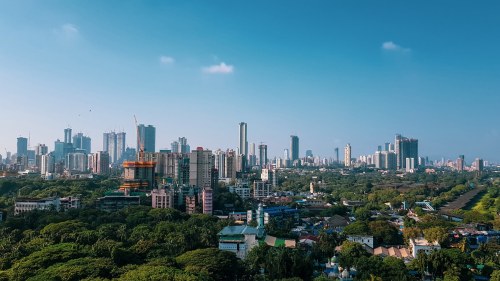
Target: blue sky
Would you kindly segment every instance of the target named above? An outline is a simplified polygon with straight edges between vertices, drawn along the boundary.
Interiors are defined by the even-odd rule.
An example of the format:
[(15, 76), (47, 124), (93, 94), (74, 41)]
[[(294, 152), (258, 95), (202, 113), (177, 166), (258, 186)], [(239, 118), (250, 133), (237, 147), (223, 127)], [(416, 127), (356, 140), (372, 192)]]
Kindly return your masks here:
[(157, 126), (157, 148), (167, 148), (178, 136), (185, 136), (192, 147), (201, 146), (216, 149), (236, 148), (238, 144), (238, 122), (248, 122), (248, 141), (268, 144), (270, 155), (282, 155), (282, 150), (289, 146), (289, 134), (298, 134), (301, 154), (311, 148), (316, 155), (333, 156), (333, 148), (351, 143), (354, 155), (373, 153), (377, 145), (394, 139), (396, 133), (419, 139), (421, 155), (436, 159), (442, 156), (454, 159), (461, 153), (469, 160), (477, 157), (500, 162), (500, 16), (500, 2), (494, 1), (141, 1), (0, 1), (0, 88), (3, 122), (1, 127), (0, 148), (15, 151), (16, 137), (31, 135), (31, 144), (46, 143), (52, 150), (54, 139), (63, 137), (63, 129), (69, 126), (92, 137), (94, 150), (102, 149), (102, 132), (125, 129), (131, 147), (135, 138), (134, 113), (140, 122)]

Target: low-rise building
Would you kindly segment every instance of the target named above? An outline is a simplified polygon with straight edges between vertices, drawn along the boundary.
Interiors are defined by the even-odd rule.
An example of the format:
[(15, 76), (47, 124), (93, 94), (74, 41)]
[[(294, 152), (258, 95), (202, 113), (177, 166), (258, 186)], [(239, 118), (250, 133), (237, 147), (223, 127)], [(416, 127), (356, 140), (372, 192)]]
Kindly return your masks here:
[(77, 196), (70, 196), (66, 197), (60, 198), (60, 202), (61, 208), (62, 210), (75, 209), (81, 208), (81, 201), (79, 197)]
[(136, 206), (140, 205), (140, 196), (117, 195), (109, 195), (102, 197), (98, 198), (96, 204), (98, 209), (105, 211), (111, 212), (115, 211), (131, 206)]
[(228, 186), (229, 192), (234, 193), (241, 197), (243, 199), (249, 199), (251, 195), (251, 190), (249, 186), (245, 185), (239, 185), (235, 186)]
[(347, 240), (361, 244), (363, 244), (369, 247), (373, 250), (374, 246), (374, 238), (373, 236), (365, 235), (348, 235), (347, 238)]
[(411, 255), (411, 250), (405, 247), (398, 248), (394, 247), (387, 248), (385, 247), (379, 247), (374, 249), (373, 254), (376, 255), (383, 257), (383, 258), (389, 256), (394, 257), (405, 260), (409, 260), (413, 258), (412, 253)]
[(59, 211), (61, 207), (60, 197), (49, 197), (51, 198), (37, 199), (17, 199), (15, 205), (14, 211), (14, 215), (19, 215), (19, 214), (36, 210), (54, 210)]
[(229, 251), (235, 253), (238, 258), (244, 259), (248, 253), (254, 246), (258, 245), (257, 235), (258, 231), (257, 228), (249, 226), (243, 225), (245, 226), (228, 226), (218, 233), (219, 239), (219, 250)]
[(413, 238), (409, 241), (412, 254), (412, 255), (415, 259), (420, 251), (424, 252), (426, 254), (430, 254), (433, 250), (437, 250), (442, 249), (437, 241), (432, 242), (432, 243), (427, 240), (423, 238), (417, 238), (413, 239)]

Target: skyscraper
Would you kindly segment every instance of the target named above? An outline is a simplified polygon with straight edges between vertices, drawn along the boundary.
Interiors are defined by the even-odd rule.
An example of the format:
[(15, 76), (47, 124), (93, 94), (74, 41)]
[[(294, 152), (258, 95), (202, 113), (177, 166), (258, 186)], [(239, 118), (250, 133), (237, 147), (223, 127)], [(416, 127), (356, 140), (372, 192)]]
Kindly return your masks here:
[(171, 152), (174, 153), (180, 153), (179, 144), (179, 142), (175, 141), (174, 140), (171, 144)]
[(72, 130), (71, 128), (68, 128), (64, 129), (64, 143), (68, 143), (71, 144), (72, 142), (71, 138), (72, 136)]
[(457, 171), (462, 172), (464, 171), (465, 164), (464, 155), (459, 155), (459, 156), (456, 162), (456, 167)]
[(87, 136), (84, 136), (83, 133), (79, 133), (73, 136), (73, 146), (75, 149), (79, 149), (83, 150), (88, 154), (92, 153), (91, 152), (91, 138)]
[(291, 160), (292, 162), (299, 159), (299, 140), (298, 136), (292, 135), (289, 137), (291, 138), (290, 142), (290, 146)]
[(266, 167), (267, 163), (268, 163), (267, 154), (267, 145), (263, 144), (259, 145), (259, 165), (262, 167)]
[(250, 154), (248, 158), (249, 163), (249, 167), (252, 167), (256, 165), (256, 148), (255, 143), (251, 143), (250, 145), (249, 154)]
[(344, 153), (344, 163), (345, 167), (350, 167), (351, 165), (351, 147), (349, 143), (345, 146)]
[(44, 144), (38, 144), (35, 148), (35, 154), (38, 155), (44, 155), (48, 153), (48, 147)]
[(189, 186), (195, 186), (200, 188), (210, 188), (212, 183), (211, 180), (212, 173), (213, 159), (211, 150), (205, 150), (201, 147), (199, 147), (190, 153), (189, 161), (190, 165), (189, 174)]
[(109, 160), (111, 164), (118, 164), (122, 163), (125, 159), (126, 139), (126, 133), (124, 132), (114, 133), (116, 132), (103, 133), (103, 151), (108, 152), (109, 156)]
[(247, 123), (242, 122), (240, 123), (239, 124), (239, 150), (240, 154), (246, 156), (244, 157), (248, 157), (248, 150), (247, 131)]
[(17, 140), (17, 157), (27, 156), (28, 154), (28, 139), (23, 137), (18, 137)]
[(397, 133), (395, 140), (395, 150), (397, 158), (397, 168), (398, 170), (402, 169), (406, 169), (407, 158), (413, 159), (413, 163), (418, 163), (418, 140), (416, 139), (408, 138), (404, 137)]
[(110, 160), (109, 153), (104, 151), (97, 151), (99, 152), (93, 154), (92, 163), (92, 172), (95, 174), (108, 174), (109, 172), (109, 168)]
[(187, 142), (187, 138), (185, 137), (179, 137), (178, 140), (179, 149), (178, 147), (180, 153), (184, 153), (185, 154), (190, 153), (190, 148)]
[(150, 125), (146, 126), (143, 124), (139, 124), (137, 130), (138, 134), (139, 134), (137, 146), (137, 151), (140, 151), (141, 146), (142, 147), (144, 148), (144, 152), (155, 152), (155, 142), (156, 130), (154, 126)]
[(336, 163), (339, 163), (339, 149), (337, 146), (335, 149), (336, 161)]

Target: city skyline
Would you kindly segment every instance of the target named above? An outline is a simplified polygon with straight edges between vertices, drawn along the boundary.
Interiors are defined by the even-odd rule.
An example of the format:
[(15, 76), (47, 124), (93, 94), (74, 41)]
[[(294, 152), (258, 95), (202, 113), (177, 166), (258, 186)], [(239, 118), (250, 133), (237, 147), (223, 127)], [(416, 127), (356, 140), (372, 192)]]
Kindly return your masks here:
[[(334, 156), (334, 149), (351, 143), (353, 156), (373, 154), (379, 145), (392, 141), (395, 134), (419, 138), (419, 153), (432, 159), (465, 157), (467, 163), (478, 157), (493, 162), (500, 162), (500, 116), (496, 113), (500, 101), (498, 75), (500, 41), (496, 35), (500, 20), (497, 16), (500, 6), (497, 2), (468, 3), (421, 1), (414, 3), (360, 1), (356, 3), (325, 1), (303, 4), (286, 1), (241, 3), (224, 2), (140, 3), (115, 1), (99, 2), (2, 2), (0, 6), (0, 34), (5, 40), (0, 45), (0, 89), (3, 99), (3, 116), (15, 116), (12, 122), (4, 122), (0, 136), (0, 154), (5, 158), (5, 150), (15, 153), (17, 137), (28, 137), (31, 147), (44, 142), (52, 150), (55, 139), (64, 140), (63, 129), (69, 127), (93, 139), (92, 151), (102, 150), (102, 133), (121, 130), (129, 134), (126, 146), (135, 147), (134, 114), (142, 124), (152, 124), (156, 129), (156, 150), (167, 148), (180, 136), (186, 136), (192, 148), (200, 146), (214, 150), (239, 147), (235, 127), (242, 120), (248, 124), (248, 143), (266, 143), (269, 156), (280, 156), (289, 145), (289, 135), (299, 135), (301, 153), (310, 148), (315, 155)], [(102, 12), (94, 13), (97, 6)]]

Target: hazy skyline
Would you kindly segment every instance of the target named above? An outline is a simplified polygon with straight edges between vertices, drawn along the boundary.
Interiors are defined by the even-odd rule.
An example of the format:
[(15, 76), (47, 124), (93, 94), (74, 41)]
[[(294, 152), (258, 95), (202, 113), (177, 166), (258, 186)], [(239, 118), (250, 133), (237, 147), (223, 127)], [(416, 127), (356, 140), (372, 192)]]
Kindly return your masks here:
[(170, 143), (185, 135), (192, 149), (201, 146), (213, 149), (238, 148), (238, 123), (248, 123), (248, 143), (267, 143), (269, 156), (281, 156), (289, 144), (291, 134), (300, 137), (300, 155), (310, 148), (315, 155), (334, 156), (334, 148), (351, 144), (353, 156), (373, 153), (383, 142), (393, 142), (396, 133), (419, 139), (419, 154), (434, 159), (444, 157), (455, 159), (463, 153), (468, 163), (477, 157), (500, 163), (500, 81), (498, 77), (500, 73), (500, 1), (465, 2), (447, 1), (239, 1), (0, 1), (0, 88), (3, 120), (0, 135), (0, 154), (5, 155), (4, 148), (15, 153), (17, 136), (31, 137), (31, 146), (44, 142), (53, 151), (55, 139), (63, 139), (63, 129), (69, 127), (92, 137), (92, 151), (102, 149), (102, 133), (112, 130), (127, 132), (127, 146), (135, 147), (134, 113), (140, 123), (156, 126), (156, 149), (170, 148)]

